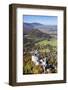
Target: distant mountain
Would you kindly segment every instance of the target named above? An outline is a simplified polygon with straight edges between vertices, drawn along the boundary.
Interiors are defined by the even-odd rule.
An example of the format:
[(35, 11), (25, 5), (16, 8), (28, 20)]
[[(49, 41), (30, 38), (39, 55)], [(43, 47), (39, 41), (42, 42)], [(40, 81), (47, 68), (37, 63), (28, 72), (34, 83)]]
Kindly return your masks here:
[(57, 26), (55, 25), (47, 25), (43, 26), (37, 27), (39, 30), (45, 33), (46, 33), (53, 34), (51, 33), (56, 34), (57, 32)]
[[(56, 25), (44, 25), (39, 23), (25, 23), (23, 24), (23, 33), (24, 33), (24, 35), (28, 35), (28, 34), (32, 33), (33, 36), (34, 34), (38, 36), (41, 36), (41, 35), (45, 37), (47, 37), (47, 35), (48, 35), (48, 38), (49, 36), (53, 36), (56, 37), (57, 36), (57, 26)], [(46, 35), (46, 34), (48, 34)], [(43, 34), (43, 35), (42, 34)]]
[(23, 33), (26, 34), (30, 33), (32, 31), (33, 27), (30, 23), (24, 23), (23, 26)]
[(38, 27), (42, 26), (43, 27), (45, 25), (38, 23), (30, 23), (33, 27), (37, 29)]

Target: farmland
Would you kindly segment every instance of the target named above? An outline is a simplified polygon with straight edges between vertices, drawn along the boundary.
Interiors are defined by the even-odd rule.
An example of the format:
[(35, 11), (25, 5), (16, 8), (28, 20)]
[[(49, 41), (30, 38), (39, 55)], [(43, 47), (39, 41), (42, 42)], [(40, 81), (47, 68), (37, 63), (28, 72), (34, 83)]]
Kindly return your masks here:
[(38, 45), (43, 46), (48, 44), (52, 46), (56, 46), (57, 44), (57, 40), (56, 39), (53, 39), (49, 40), (43, 40), (35, 44)]

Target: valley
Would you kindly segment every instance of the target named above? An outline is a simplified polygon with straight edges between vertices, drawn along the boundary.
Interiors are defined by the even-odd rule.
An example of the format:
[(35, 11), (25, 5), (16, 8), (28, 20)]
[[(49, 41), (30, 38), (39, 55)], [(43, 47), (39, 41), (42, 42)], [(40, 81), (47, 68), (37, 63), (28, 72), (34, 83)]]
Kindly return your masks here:
[[(39, 23), (24, 23), (23, 26), (23, 49), (24, 47), (23, 52), (24, 53), (23, 56), (24, 56), (23, 59), (24, 66), (23, 69), (23, 74), (25, 75), (32, 74), (36, 74), (45, 73), (43, 74), (52, 73), (57, 73), (57, 26), (51, 25), (46, 26)], [(32, 55), (33, 57), (36, 52), (36, 56), (38, 57), (38, 62), (36, 63), (35, 64), (32, 60)], [(44, 68), (40, 61), (42, 58), (43, 62), (45, 57), (47, 60), (47, 64), (48, 62), (47, 66), (44, 66)], [(38, 55), (40, 56), (37, 56)]]

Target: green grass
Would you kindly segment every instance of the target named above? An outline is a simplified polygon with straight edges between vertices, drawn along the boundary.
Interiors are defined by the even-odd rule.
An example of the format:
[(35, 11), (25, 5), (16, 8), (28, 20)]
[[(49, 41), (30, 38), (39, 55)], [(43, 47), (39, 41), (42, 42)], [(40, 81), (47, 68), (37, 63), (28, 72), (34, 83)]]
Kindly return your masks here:
[(49, 44), (49, 45), (53, 46), (57, 46), (57, 40), (55, 39), (50, 39), (52, 40), (47, 41), (49, 40), (43, 40), (36, 43), (36, 45), (40, 45), (41, 46)]

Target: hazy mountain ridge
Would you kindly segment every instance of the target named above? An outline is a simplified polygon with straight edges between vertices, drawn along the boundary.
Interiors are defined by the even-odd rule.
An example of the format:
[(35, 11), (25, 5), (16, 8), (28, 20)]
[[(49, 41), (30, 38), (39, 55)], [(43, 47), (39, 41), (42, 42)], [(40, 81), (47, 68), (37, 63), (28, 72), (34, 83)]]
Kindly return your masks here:
[[(56, 37), (57, 33), (57, 26), (55, 25), (45, 25), (38, 23), (24, 23), (23, 26), (23, 32), (25, 35), (29, 35), (31, 32), (31, 35), (34, 35), (38, 37), (38, 36), (40, 37), (52, 37), (50, 36), (54, 37), (52, 36)], [(47, 36), (47, 35), (48, 35), (49, 36)]]

